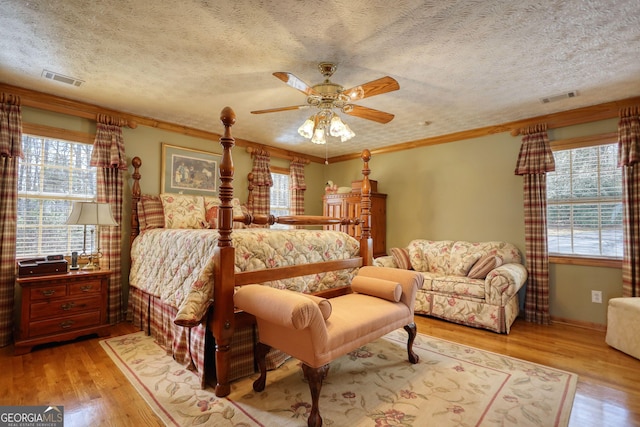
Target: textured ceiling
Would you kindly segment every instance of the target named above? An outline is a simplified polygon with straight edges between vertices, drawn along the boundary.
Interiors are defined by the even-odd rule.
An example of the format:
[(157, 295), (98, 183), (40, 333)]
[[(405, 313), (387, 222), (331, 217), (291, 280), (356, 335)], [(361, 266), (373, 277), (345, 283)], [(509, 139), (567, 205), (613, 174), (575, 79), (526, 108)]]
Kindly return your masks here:
[[(0, 0), (0, 82), (6, 83), (159, 120), (220, 133), (219, 112), (225, 106), (231, 106), (237, 114), (235, 137), (322, 157), (329, 157), (542, 115), (640, 95), (640, 2), (636, 0), (591, 1), (587, 0), (467, 0), (451, 1), (325, 0), (321, 2), (294, 0), (199, 0), (122, 0)], [(333, 61), (339, 66), (331, 80), (347, 88), (389, 75), (399, 82), (400, 90), (361, 100), (358, 104), (396, 115), (387, 125), (341, 114), (357, 136), (346, 143), (331, 138), (328, 146), (317, 146), (297, 135), (297, 128), (310, 113), (308, 109), (256, 115), (249, 111), (303, 104), (306, 96), (272, 76), (272, 72), (289, 71), (310, 85), (323, 81), (316, 64), (322, 61)], [(83, 80), (79, 88), (41, 77), (44, 69)], [(578, 97), (542, 104), (540, 98), (578, 90)]]

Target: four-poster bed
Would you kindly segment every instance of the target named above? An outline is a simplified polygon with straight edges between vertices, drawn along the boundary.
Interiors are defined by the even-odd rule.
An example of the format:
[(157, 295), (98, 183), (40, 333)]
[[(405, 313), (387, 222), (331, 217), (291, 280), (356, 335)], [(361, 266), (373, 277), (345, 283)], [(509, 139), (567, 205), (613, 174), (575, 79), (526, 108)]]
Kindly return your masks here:
[[(227, 106), (219, 116), (226, 130), (219, 140), (223, 151), (219, 168), (220, 186), (215, 220), (203, 225), (214, 224), (216, 229), (163, 229), (158, 211), (159, 201), (140, 193), (141, 161), (137, 156), (131, 161), (134, 168), (132, 191), (130, 299), (128, 318), (152, 336), (180, 362), (188, 365), (198, 373), (203, 388), (206, 380), (205, 372), (215, 373), (215, 395), (226, 396), (230, 391), (230, 381), (254, 371), (253, 350), (256, 340), (252, 317), (234, 309), (233, 296), (237, 287), (255, 283), (329, 297), (350, 293), (350, 281), (362, 265), (372, 265), (371, 210), (369, 168), (370, 152), (363, 150), (361, 218), (336, 218), (321, 216), (290, 216), (282, 217), (251, 215), (238, 208), (238, 201), (233, 196), (234, 167), (231, 152), (235, 142), (230, 130), (235, 122), (235, 113)], [(297, 226), (317, 226), (361, 224), (361, 235), (358, 240), (339, 231), (299, 229)], [(292, 230), (273, 230), (262, 228), (250, 228), (251, 225), (272, 225), (276, 223), (295, 226)], [(269, 367), (275, 367), (284, 360), (285, 355), (275, 353)], [(161, 225), (148, 227), (152, 220)], [(215, 347), (215, 356), (210, 354)]]

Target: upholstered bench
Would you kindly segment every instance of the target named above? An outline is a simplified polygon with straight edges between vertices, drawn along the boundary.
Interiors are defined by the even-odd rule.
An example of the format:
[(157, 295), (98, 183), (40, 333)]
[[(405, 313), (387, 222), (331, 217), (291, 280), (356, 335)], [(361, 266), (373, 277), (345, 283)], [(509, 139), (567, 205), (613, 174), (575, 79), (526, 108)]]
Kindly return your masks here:
[(236, 307), (255, 316), (257, 321), (259, 342), (256, 348), (256, 358), (260, 371), (260, 377), (252, 384), (255, 391), (263, 391), (266, 383), (266, 370), (265, 355), (271, 347), (278, 349), (302, 362), (304, 377), (308, 381), (311, 394), (312, 407), (308, 420), (309, 427), (318, 427), (322, 425), (322, 419), (319, 413), (318, 402), (323, 381), (327, 374), (330, 362), (402, 326), (409, 334), (407, 346), (408, 358), (411, 363), (418, 363), (418, 357), (412, 349), (417, 330), (414, 320), (414, 308), (416, 293), (423, 283), (423, 276), (417, 272), (390, 268), (366, 266), (361, 267), (351, 283), (352, 293), (330, 299), (326, 299), (261, 285), (245, 285), (235, 293), (234, 300)]
[(615, 348), (636, 358), (640, 359), (640, 343), (636, 328), (640, 323), (640, 297), (621, 297), (610, 299), (608, 305), (607, 322), (606, 343)]

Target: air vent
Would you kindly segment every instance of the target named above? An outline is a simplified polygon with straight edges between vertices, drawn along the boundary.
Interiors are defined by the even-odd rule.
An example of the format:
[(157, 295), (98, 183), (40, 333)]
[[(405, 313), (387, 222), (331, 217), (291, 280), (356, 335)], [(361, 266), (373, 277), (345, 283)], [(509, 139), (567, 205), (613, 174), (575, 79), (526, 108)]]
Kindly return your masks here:
[(566, 93), (540, 98), (541, 103), (545, 104), (557, 101), (564, 99), (575, 97), (578, 95), (577, 91), (571, 91)]
[(81, 86), (81, 84), (85, 82), (76, 78), (67, 76), (51, 71), (44, 69), (42, 73), (42, 76), (48, 79), (71, 85), (77, 87)]

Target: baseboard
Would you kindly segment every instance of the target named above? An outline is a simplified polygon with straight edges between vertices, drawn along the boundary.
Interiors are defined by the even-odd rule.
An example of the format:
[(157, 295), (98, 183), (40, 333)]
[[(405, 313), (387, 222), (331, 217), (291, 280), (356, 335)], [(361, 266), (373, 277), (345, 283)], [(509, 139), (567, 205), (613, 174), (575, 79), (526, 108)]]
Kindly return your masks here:
[(551, 323), (564, 324), (571, 326), (594, 330), (599, 331), (606, 331), (607, 326), (606, 325), (590, 322), (581, 321), (573, 319), (569, 319), (551, 316)]

